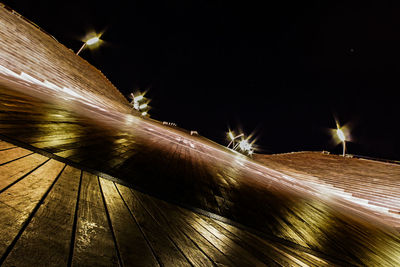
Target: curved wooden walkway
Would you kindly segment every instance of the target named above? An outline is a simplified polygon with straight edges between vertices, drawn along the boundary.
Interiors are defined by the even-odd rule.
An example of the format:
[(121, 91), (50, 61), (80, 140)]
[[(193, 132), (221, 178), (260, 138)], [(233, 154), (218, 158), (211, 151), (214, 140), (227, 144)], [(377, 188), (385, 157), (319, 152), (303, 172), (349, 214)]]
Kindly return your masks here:
[(114, 182), (70, 166), (58, 161), (16, 146), (0, 140), (0, 266), (159, 266), (304, 266), (309, 265), (320, 266), (333, 264), (316, 256), (279, 242), (268, 240), (242, 229), (163, 201)]

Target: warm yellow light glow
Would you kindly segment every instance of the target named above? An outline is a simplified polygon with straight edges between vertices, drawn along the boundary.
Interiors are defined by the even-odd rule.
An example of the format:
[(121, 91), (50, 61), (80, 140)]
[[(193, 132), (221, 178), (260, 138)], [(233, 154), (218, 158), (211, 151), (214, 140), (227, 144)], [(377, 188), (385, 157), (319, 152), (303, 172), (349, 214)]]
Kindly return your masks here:
[(148, 105), (145, 103), (139, 106), (140, 109), (145, 109)]
[(337, 129), (336, 132), (339, 139), (343, 142), (347, 139), (346, 138), (342, 130), (341, 129)]
[(242, 151), (251, 151), (251, 147), (252, 148), (250, 143), (248, 143), (248, 140), (242, 140), (239, 142), (239, 146)]
[(96, 37), (93, 37), (86, 41), (87, 46), (88, 45), (92, 45), (96, 43), (100, 40), (99, 37), (95, 36)]
[(145, 116), (148, 114), (145, 110), (143, 113), (142, 111), (142, 114), (140, 115)]
[(140, 96), (134, 97), (134, 101), (139, 101), (143, 100), (144, 96), (142, 95), (138, 95)]
[(234, 140), (234, 137), (232, 132), (230, 130), (228, 134), (231, 140)]

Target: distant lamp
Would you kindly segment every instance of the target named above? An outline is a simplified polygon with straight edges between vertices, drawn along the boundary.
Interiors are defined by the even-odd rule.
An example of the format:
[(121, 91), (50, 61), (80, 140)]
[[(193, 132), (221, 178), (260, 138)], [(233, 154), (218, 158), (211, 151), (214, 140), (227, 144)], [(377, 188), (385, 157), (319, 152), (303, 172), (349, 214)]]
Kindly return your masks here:
[(130, 95), (132, 100), (131, 103), (131, 104), (134, 110), (140, 112), (141, 116), (145, 117), (149, 117), (149, 111), (151, 107), (149, 106), (150, 100), (145, 97), (145, 93), (139, 92), (135, 93), (131, 93)]
[(243, 152), (250, 151), (251, 151), (251, 144), (247, 142), (249, 141), (247, 140), (243, 139), (245, 140), (241, 140), (239, 143), (239, 147)]
[(83, 50), (84, 46), (85, 48), (87, 44), (88, 45), (90, 46), (95, 44), (99, 42), (100, 40), (101, 39), (97, 36), (96, 36), (94, 37), (93, 37), (89, 39), (85, 42), (84, 43), (81, 47), (76, 54), (76, 55), (80, 55), (78, 54)]
[(338, 137), (342, 142), (343, 146), (343, 157), (345, 156), (346, 150), (346, 137), (342, 129), (338, 128), (336, 131), (336, 133)]
[(231, 140), (234, 140), (234, 137), (232, 132), (230, 130), (228, 134)]
[(342, 130), (343, 129), (337, 129), (337, 132), (336, 130), (338, 138), (343, 142), (346, 141), (345, 135), (344, 134)]
[(144, 96), (143, 95), (139, 95), (139, 96), (134, 97), (134, 101), (137, 102), (138, 102), (144, 99)]
[(99, 37), (95, 36), (97, 37), (90, 38), (90, 39), (86, 41), (86, 44), (90, 46), (91, 45), (95, 44), (95, 43), (99, 42), (100, 38), (99, 40)]
[(230, 141), (228, 145), (227, 144), (228, 149), (232, 143), (233, 150), (234, 149), (238, 146), (236, 145), (235, 147), (235, 140), (240, 137), (244, 136), (244, 134), (243, 133), (236, 136), (234, 136), (233, 132), (229, 131), (228, 134), (229, 139), (230, 137)]
[(139, 107), (140, 110), (147, 108), (148, 106), (145, 102), (143, 105), (142, 103)]

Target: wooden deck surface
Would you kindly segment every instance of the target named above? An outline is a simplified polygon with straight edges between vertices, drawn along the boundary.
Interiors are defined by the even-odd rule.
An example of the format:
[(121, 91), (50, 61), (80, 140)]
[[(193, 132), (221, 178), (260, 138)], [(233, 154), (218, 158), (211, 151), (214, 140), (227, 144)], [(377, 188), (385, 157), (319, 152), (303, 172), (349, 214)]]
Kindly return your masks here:
[(160, 200), (122, 185), (13, 145), (0, 140), (0, 152), (7, 157), (1, 157), (0, 174), (0, 266), (7, 266), (188, 266), (278, 266), (333, 265), (329, 261), (287, 245), (258, 236), (245, 230)]
[[(291, 159), (275, 162), (269, 166), (281, 166), (275, 170), (256, 163), (200, 136), (192, 136), (178, 128), (164, 126), (159, 122), (132, 116), (124, 98), (98, 71), (17, 15), (6, 11), (0, 4), (1, 35), (6, 43), (0, 47), (3, 63), (0, 67), (0, 140), (0, 194), (0, 265), (5, 266), (230, 266), (333, 266), (400, 266), (400, 236), (398, 230), (386, 224), (387, 216), (377, 216), (362, 205), (386, 210), (395, 224), (400, 215), (398, 178), (399, 172), (388, 167), (382, 173), (376, 165), (367, 168), (365, 163), (356, 166), (348, 159), (340, 160), (339, 166), (351, 171), (334, 168), (327, 172), (325, 159), (308, 171), (312, 158), (304, 158), (305, 170), (297, 163), (290, 169)], [(352, 179), (345, 177), (354, 173), (364, 169), (372, 174)], [(46, 50), (30, 51), (32, 43), (45, 46)], [(365, 191), (365, 177), (370, 188)]]
[[(209, 264), (234, 265), (257, 265), (261, 262), (267, 265), (303, 262), (319, 266), (325, 264), (313, 261), (319, 259), (342, 265), (397, 265), (400, 261), (400, 232), (382, 225), (380, 221), (348, 208), (348, 202), (334, 204), (329, 200), (303, 193), (310, 189), (299, 179), (286, 179), (282, 174), (269, 169), (255, 172), (252, 164), (221, 152), (221, 147), (213, 146), (202, 139), (168, 129), (136, 119), (126, 120), (97, 112), (93, 116), (86, 110), (76, 111), (65, 103), (52, 103), (22, 94), (5, 87), (0, 87), (0, 137), (10, 143), (1, 142), (0, 155), (0, 205), (5, 214), (0, 225), (10, 225), (0, 231), (0, 242), (3, 246), (3, 261), (12, 259), (12, 255), (24, 255), (33, 249), (26, 241), (32, 235), (39, 241), (45, 236), (54, 236), (59, 231), (51, 261), (69, 265), (83, 261), (95, 266), (97, 261), (124, 264), (165, 264), (171, 266), (188, 263), (200, 266)], [(77, 197), (58, 204), (65, 222), (71, 223), (72, 229), (56, 228), (55, 219), (41, 206), (47, 204), (46, 199), (64, 200), (61, 196)], [(65, 183), (66, 193), (51, 183), (63, 179), (62, 170), (71, 176), (73, 166), (82, 172), (77, 175), (78, 184)], [(119, 187), (128, 185), (152, 196), (149, 203), (143, 201), (138, 191), (128, 194)], [(87, 171), (106, 178), (115, 177), (121, 182), (119, 186), (90, 175)], [(209, 226), (210, 219), (192, 211), (220, 216), (220, 220)], [(60, 256), (57, 251), (68, 250), (68, 257)], [(39, 179), (42, 173), (52, 173), (52, 177), (46, 175), (46, 179)], [(190, 208), (190, 216), (179, 207)], [(37, 255), (51, 252), (38, 249)], [(69, 164), (64, 171), (62, 162)], [(38, 230), (39, 224), (48, 228)], [(232, 222), (221, 226), (221, 221)], [(51, 190), (58, 190), (59, 194), (53, 194)], [(96, 233), (94, 237), (89, 236), (92, 231)], [(138, 214), (135, 210), (147, 211)], [(11, 192), (15, 197), (7, 198)], [(70, 210), (66, 205), (75, 207)], [(153, 211), (162, 207), (160, 212)]]
[(328, 155), (318, 152), (299, 152), (295, 153), (290, 153), (271, 155), (255, 155), (255, 159), (269, 166), (308, 184), (328, 188), (337, 195), (346, 197), (358, 203), (365, 203), (362, 205), (383, 220), (397, 228), (400, 229), (400, 165), (396, 164), (355, 158), (346, 158), (336, 155)]

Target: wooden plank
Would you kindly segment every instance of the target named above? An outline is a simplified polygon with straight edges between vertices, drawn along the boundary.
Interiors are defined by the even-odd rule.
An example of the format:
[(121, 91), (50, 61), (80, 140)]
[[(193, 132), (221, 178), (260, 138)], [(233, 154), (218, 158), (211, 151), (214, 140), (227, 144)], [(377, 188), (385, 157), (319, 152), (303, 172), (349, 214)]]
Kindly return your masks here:
[(119, 263), (114, 242), (107, 218), (97, 178), (97, 177), (84, 171), (82, 178), (78, 210), (78, 214), (76, 232), (72, 264), (74, 266), (118, 266)]
[(167, 232), (170, 237), (179, 248), (189, 261), (195, 266), (210, 266), (214, 264), (198, 246), (188, 237), (184, 234), (181, 228), (177, 226), (176, 222), (174, 223), (169, 222), (162, 214), (159, 209), (149, 198), (151, 198), (150, 196), (142, 194), (136, 191), (131, 189), (131, 192), (145, 208), (146, 210), (158, 224), (159, 226)]
[(12, 148), (16, 147), (15, 145), (2, 141), (0, 141), (0, 150), (3, 150)]
[[(206, 239), (198, 232), (188, 225), (182, 216), (182, 214), (177, 212), (176, 207), (172, 206), (164, 201), (151, 197), (147, 197), (147, 201), (152, 202), (154, 206), (158, 207), (159, 213), (163, 215), (169, 223), (171, 225), (180, 229), (180, 231), (194, 242), (199, 249), (203, 251), (217, 266), (233, 266), (235, 262), (233, 262), (217, 248), (211, 243)], [(135, 190), (135, 195), (141, 195), (146, 198), (146, 195), (140, 193)]]
[(199, 223), (195, 213), (188, 211), (176, 206), (174, 207), (164, 202), (159, 201), (160, 207), (162, 204), (162, 209), (166, 209), (173, 214), (170, 216), (177, 216), (177, 218), (182, 218), (181, 223), (188, 225), (196, 231), (213, 245), (231, 260), (235, 265), (244, 266), (265, 266), (266, 264), (256, 258), (247, 251), (231, 240), (226, 236), (221, 233), (215, 229), (211, 232), (212, 228), (205, 228)]
[(68, 166), (64, 170), (40, 207), (6, 259), (4, 264), (8, 266), (59, 266), (66, 265), (68, 261), (75, 211), (81, 170)]
[(8, 246), (9, 246), (18, 233), (23, 224), (45, 193), (54, 181), (64, 166), (64, 164), (53, 160), (51, 160), (30, 174), (19, 182), (0, 194), (0, 226), (0, 255), (3, 255)]
[(21, 177), (25, 175), (47, 160), (49, 159), (39, 154), (32, 154), (28, 156), (1, 166), (0, 167), (0, 191), (4, 189), (4, 188), (17, 180)]
[(93, 206), (100, 209), (103, 208), (104, 210), (104, 204), (102, 195), (99, 186), (97, 176), (94, 175), (86, 172), (83, 172), (82, 178), (81, 189), (80, 199), (84, 201), (88, 202)]
[(8, 162), (33, 153), (31, 151), (18, 147), (10, 149), (0, 151), (0, 164), (3, 164)]
[(106, 205), (107, 210), (109, 214), (113, 229), (116, 239), (122, 262), (124, 266), (130, 266), (134, 265), (139, 266), (155, 266), (159, 265), (152, 251), (144, 237), (140, 229), (132, 217), (128, 209), (125, 205), (114, 185), (111, 181), (100, 178), (100, 183)]
[(287, 266), (291, 265), (302, 264), (299, 260), (289, 258), (285, 255), (291, 254), (286, 252), (281, 253), (281, 250), (274, 245), (266, 241), (262, 242), (260, 238), (256, 238), (245, 231), (238, 228), (215, 220), (202, 215), (195, 214), (196, 218), (199, 218), (199, 223), (203, 225), (203, 227), (208, 227), (210, 226), (216, 229), (244, 248), (249, 250), (251, 254), (252, 254), (264, 262), (267, 262), (269, 266), (274, 265)]
[(171, 240), (167, 234), (158, 224), (148, 213), (138, 201), (138, 200), (134, 198), (132, 193), (129, 188), (121, 185), (116, 185), (131, 212), (147, 238), (157, 257), (160, 261), (162, 265), (171, 266), (191, 266), (187, 260), (181, 252)]

